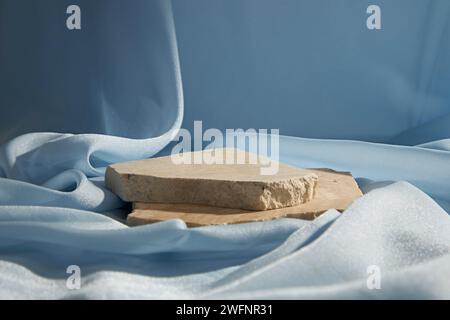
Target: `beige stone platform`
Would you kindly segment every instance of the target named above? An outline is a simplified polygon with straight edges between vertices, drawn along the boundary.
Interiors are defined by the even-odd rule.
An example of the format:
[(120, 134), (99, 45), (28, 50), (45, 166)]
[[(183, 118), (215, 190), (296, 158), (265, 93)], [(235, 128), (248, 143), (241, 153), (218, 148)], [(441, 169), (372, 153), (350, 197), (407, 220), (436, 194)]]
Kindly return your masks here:
[[(275, 175), (261, 175), (262, 168), (266, 168), (267, 164), (259, 162), (255, 164), (250, 161), (250, 154), (237, 150), (233, 151), (242, 156), (245, 162), (241, 164), (176, 164), (170, 156), (122, 163), (112, 165), (107, 168), (105, 179), (106, 186), (115, 193), (123, 200), (129, 202), (164, 203), (184, 203), (250, 210), (266, 210), (294, 206), (310, 201), (313, 197), (318, 176), (313, 172), (280, 163), (276, 163), (279, 169)], [(207, 155), (210, 151), (200, 151), (196, 153), (189, 153), (189, 155)], [(223, 151), (229, 149), (218, 149)]]
[(350, 173), (338, 172), (326, 169), (314, 169), (309, 171), (316, 174), (319, 178), (316, 190), (316, 196), (311, 201), (294, 207), (290, 207), (265, 211), (250, 211), (235, 209), (186, 204), (135, 203), (133, 212), (128, 217), (127, 221), (129, 225), (133, 226), (163, 221), (173, 219), (182, 219), (189, 227), (195, 227), (212, 225), (231, 224), (250, 222), (271, 220), (283, 217), (294, 218), (298, 218), (311, 220), (323, 213), (329, 209), (333, 208), (342, 212), (355, 200), (361, 196), (362, 194), (355, 181)]

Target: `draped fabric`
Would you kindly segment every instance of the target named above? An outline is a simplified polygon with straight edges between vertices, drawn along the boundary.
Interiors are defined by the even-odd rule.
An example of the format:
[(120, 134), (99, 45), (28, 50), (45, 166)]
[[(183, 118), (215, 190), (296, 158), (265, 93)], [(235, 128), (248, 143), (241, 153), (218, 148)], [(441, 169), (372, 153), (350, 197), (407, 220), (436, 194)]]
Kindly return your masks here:
[[(351, 32), (358, 23), (365, 29), (365, 6), (359, 1), (285, 1), (282, 7), (271, 1), (190, 1), (138, 0), (125, 4), (122, 0), (72, 1), (0, 0), (0, 217), (0, 298), (87, 298), (195, 298), (450, 298), (450, 171), (449, 40), (444, 36), (449, 32), (450, 5), (446, 1), (414, 2), (405, 10), (406, 1), (380, 2), (384, 19), (381, 34), (369, 34), (367, 29)], [(206, 127), (278, 128), (289, 135), (280, 136), (280, 160), (299, 167), (322, 167), (352, 172), (364, 194), (342, 214), (332, 209), (313, 221), (293, 219), (190, 229), (180, 220), (130, 228), (123, 223), (129, 208), (104, 187), (104, 169), (111, 163), (155, 156), (169, 144), (182, 124), (184, 113), (187, 128), (193, 120), (205, 120)], [(82, 11), (82, 30), (68, 31), (65, 25), (67, 5), (77, 3)], [(67, 267), (73, 265), (81, 267), (81, 289), (73, 290), (67, 287)], [(402, 16), (394, 17), (398, 11), (415, 18), (418, 36), (409, 34)], [(302, 36), (309, 22), (311, 35), (298, 46), (289, 40), (296, 27)], [(368, 286), (373, 265), (379, 271), (380, 289)], [(373, 47), (362, 49), (359, 40), (371, 37)], [(400, 41), (396, 52), (390, 45)], [(358, 55), (347, 56), (352, 48)], [(362, 16), (352, 16), (362, 8)], [(305, 19), (295, 19), (295, 11)], [(184, 101), (181, 74), (186, 95)]]

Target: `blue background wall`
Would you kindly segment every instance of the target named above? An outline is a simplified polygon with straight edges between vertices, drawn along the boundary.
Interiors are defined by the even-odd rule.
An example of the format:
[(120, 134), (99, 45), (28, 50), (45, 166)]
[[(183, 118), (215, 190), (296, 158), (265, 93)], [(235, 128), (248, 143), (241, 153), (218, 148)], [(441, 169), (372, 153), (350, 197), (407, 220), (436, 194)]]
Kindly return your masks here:
[[(450, 115), (450, 1), (397, 0), (393, 1), (338, 0), (174, 0), (173, 4), (185, 93), (185, 127), (191, 127), (194, 120), (203, 120), (206, 127), (233, 128), (280, 128), (282, 134), (309, 137), (357, 139), (383, 142), (414, 143), (429, 139), (450, 137), (448, 121), (436, 132), (429, 133), (427, 137), (395, 137), (403, 132)], [(382, 11), (382, 31), (369, 31), (366, 26), (368, 4), (378, 4)]]
[[(450, 2), (446, 0), (370, 0), (173, 0), (172, 4), (180, 57), (185, 99), (185, 127), (191, 128), (194, 120), (204, 120), (204, 127), (227, 128), (279, 128), (282, 134), (306, 137), (347, 139), (413, 144), (450, 136)], [(78, 0), (0, 0), (0, 143), (22, 133), (36, 131), (52, 131), (78, 133), (101, 133), (137, 138), (144, 138), (164, 133), (175, 121), (180, 98), (177, 86), (171, 10), (168, 1)], [(65, 26), (65, 8), (70, 4), (79, 4), (82, 9), (83, 29), (79, 32), (69, 32)], [(382, 11), (382, 31), (369, 31), (366, 26), (368, 4), (378, 4)]]

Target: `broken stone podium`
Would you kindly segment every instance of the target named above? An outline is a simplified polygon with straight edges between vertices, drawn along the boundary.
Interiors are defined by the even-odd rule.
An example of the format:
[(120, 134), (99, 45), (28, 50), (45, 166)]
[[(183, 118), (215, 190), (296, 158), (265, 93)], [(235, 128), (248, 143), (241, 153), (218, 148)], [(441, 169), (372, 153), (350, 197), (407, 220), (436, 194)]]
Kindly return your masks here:
[[(271, 175), (261, 175), (261, 162), (251, 161), (251, 154), (235, 150), (236, 158), (245, 160), (210, 164), (189, 162), (177, 163), (171, 156), (126, 162), (112, 165), (107, 168), (105, 179), (105, 185), (124, 201), (133, 203), (133, 209), (127, 219), (128, 224), (133, 226), (164, 221), (172, 219), (181, 219), (190, 227), (224, 224), (230, 224), (271, 220), (284, 217), (291, 218), (313, 219), (322, 213), (332, 208), (343, 211), (362, 194), (351, 174), (327, 169), (300, 169), (278, 162), (278, 173)], [(203, 155), (215, 150), (199, 151)], [(197, 155), (193, 151), (191, 160)]]

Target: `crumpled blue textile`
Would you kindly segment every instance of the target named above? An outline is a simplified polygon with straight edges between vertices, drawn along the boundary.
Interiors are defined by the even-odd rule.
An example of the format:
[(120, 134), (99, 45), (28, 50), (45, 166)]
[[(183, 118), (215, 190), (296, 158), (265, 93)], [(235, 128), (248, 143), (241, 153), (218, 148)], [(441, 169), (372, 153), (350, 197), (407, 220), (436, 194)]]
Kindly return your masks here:
[[(446, 117), (441, 118), (441, 125), (424, 127), (411, 125), (400, 139), (408, 145), (366, 142), (353, 140), (309, 139), (287, 136), (280, 136), (280, 160), (299, 167), (323, 167), (352, 172), (364, 194), (342, 214), (332, 209), (313, 221), (287, 219), (265, 222), (189, 229), (179, 220), (131, 228), (122, 223), (128, 208), (103, 185), (104, 167), (115, 162), (154, 156), (170, 142), (180, 128), (184, 110), (181, 78), (170, 8), (165, 1), (136, 1), (136, 6), (124, 11), (120, 0), (110, 1), (111, 7), (101, 7), (102, 1), (80, 1), (82, 6), (104, 9), (96, 30), (113, 35), (104, 39), (107, 50), (98, 52), (98, 56), (112, 61), (102, 63), (94, 62), (82, 55), (74, 55), (78, 66), (96, 69), (75, 98), (70, 86), (52, 99), (31, 89), (34, 84), (45, 92), (56, 85), (58, 78), (71, 79), (57, 68), (49, 75), (25, 68), (19, 72), (12, 69), (18, 62), (5, 60), (21, 52), (25, 63), (34, 65), (17, 40), (6, 36), (13, 16), (3, 13), (23, 9), (22, 1), (0, 0), (0, 53), (1, 117), (0, 137), (6, 142), (0, 146), (0, 298), (54, 299), (67, 298), (129, 299), (226, 298), (260, 299), (281, 298), (333, 298), (342, 299), (385, 298), (429, 298), (450, 299), (450, 139), (431, 140), (425, 138), (439, 136), (450, 123)], [(81, 268), (81, 288), (73, 291), (67, 287), (67, 266), (76, 265)], [(142, 41), (149, 63), (140, 70), (134, 63), (142, 57), (123, 58), (123, 52), (137, 48)], [(116, 26), (114, 17), (119, 8), (122, 15), (146, 12), (155, 20), (144, 15), (134, 24)], [(37, 46), (39, 62), (50, 68), (56, 57), (48, 58), (46, 48)], [(368, 283), (373, 265), (379, 270), (380, 289), (373, 289)], [(30, 10), (49, 21), (58, 12), (31, 6)], [(141, 25), (152, 24), (141, 36), (125, 37), (118, 30), (131, 34), (141, 29)], [(96, 42), (86, 34), (70, 48), (82, 51), (83, 41)], [(18, 28), (26, 39), (31, 32), (44, 32), (39, 29)], [(64, 103), (67, 97), (73, 97), (80, 105), (75, 113), (73, 105)], [(124, 51), (116, 48), (118, 39), (124, 40)], [(50, 132), (26, 133), (44, 129), (72, 134)], [(26, 69), (31, 73), (28, 79), (22, 77)], [(49, 1), (49, 7), (57, 6), (57, 1)], [(34, 98), (36, 109), (27, 103)], [(81, 75), (74, 66), (75, 79)], [(17, 109), (26, 99), (21, 112)], [(22, 120), (18, 115), (29, 114)], [(27, 17), (28, 10), (20, 10)]]
[[(104, 189), (102, 178), (86, 178), (91, 175), (85, 155), (79, 170), (67, 169), (41, 185), (7, 178), (0, 179), (0, 253), (0, 297), (5, 298), (169, 298), (450, 298), (450, 218), (444, 208), (450, 211), (450, 169), (450, 139), (431, 146), (409, 147), (346, 141), (316, 140), (281, 137), (281, 160), (304, 167), (329, 167), (341, 170), (350, 170), (357, 176), (364, 195), (342, 214), (332, 209), (314, 221), (286, 219), (270, 222), (188, 229), (184, 223), (178, 220), (132, 228), (118, 222), (114, 215), (101, 213), (119, 208), (121, 204), (115, 196)], [(65, 269), (70, 265), (79, 265), (82, 271), (82, 285), (80, 290), (67, 290)], [(381, 290), (369, 290), (367, 286), (367, 268), (374, 265), (381, 270)], [(34, 141), (41, 134), (32, 134), (13, 141), (1, 150), (4, 156), (24, 145), (15, 143), (27, 138)], [(44, 134), (52, 142), (56, 134)]]

